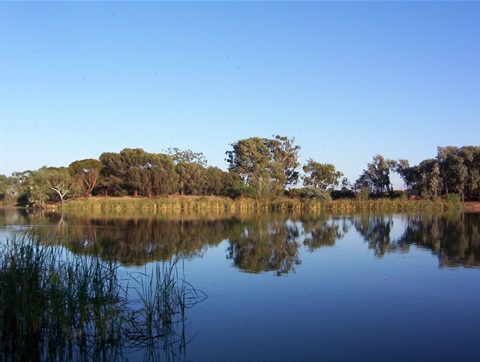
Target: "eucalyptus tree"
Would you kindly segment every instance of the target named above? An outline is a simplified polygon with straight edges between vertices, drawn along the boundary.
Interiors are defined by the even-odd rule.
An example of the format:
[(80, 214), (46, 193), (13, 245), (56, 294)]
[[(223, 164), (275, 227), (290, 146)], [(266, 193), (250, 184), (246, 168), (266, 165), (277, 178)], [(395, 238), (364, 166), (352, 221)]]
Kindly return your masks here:
[(277, 194), (285, 189), (288, 185), (295, 185), (298, 181), (299, 177), (299, 173), (297, 169), (300, 165), (298, 161), (298, 154), (300, 150), (300, 146), (294, 144), (294, 138), (290, 139), (284, 136), (275, 135), (273, 139), (266, 140), (269, 148), (272, 161), (270, 165), (274, 182), (271, 186), (271, 190)]
[(83, 160), (75, 161), (70, 164), (68, 168), (70, 173), (73, 178), (77, 183), (80, 190), (86, 198), (90, 197), (92, 192), (98, 181), (101, 169), (103, 168), (103, 164), (99, 160), (93, 159), (85, 159)]
[(298, 160), (298, 153), (301, 147), (293, 145), (294, 139), (290, 139), (278, 135), (271, 139), (253, 137), (237, 141), (231, 145), (234, 150), (226, 151), (228, 167), (231, 172), (239, 176), (245, 185), (255, 190), (257, 197), (264, 197), (277, 194), (288, 185), (293, 185), (297, 183), (299, 175), (297, 169), (299, 165)]
[(168, 195), (175, 192), (178, 181), (178, 175), (176, 174), (173, 160), (171, 156), (166, 154), (150, 154), (149, 171), (149, 177), (150, 175), (149, 183), (151, 190), (150, 195), (158, 196), (161, 195)]
[(205, 188), (206, 176), (206, 169), (207, 161), (202, 152), (194, 152), (190, 150), (183, 150), (176, 148), (171, 148), (167, 150), (171, 156), (175, 166), (175, 170), (178, 176), (178, 193), (182, 195), (186, 194), (193, 195), (198, 195), (202, 194)]
[(360, 176), (355, 183), (355, 187), (357, 190), (366, 189), (377, 195), (381, 195), (387, 193), (392, 190), (390, 178), (390, 170), (395, 169), (396, 161), (389, 160), (378, 154), (373, 158), (373, 162), (367, 164), (367, 168)]
[(205, 157), (202, 152), (194, 152), (191, 150), (183, 150), (176, 148), (171, 148), (167, 149), (167, 153), (172, 157), (174, 164), (185, 163), (195, 163), (205, 167), (207, 166), (207, 161)]
[(428, 159), (421, 162), (418, 166), (414, 168), (414, 172), (418, 175), (417, 184), (417, 193), (425, 197), (436, 197), (440, 195), (443, 183), (440, 172), (439, 162), (435, 159)]
[(68, 197), (72, 198), (75, 197), (76, 191), (76, 182), (71, 176), (68, 168), (64, 167), (49, 167), (47, 168), (43, 168), (39, 170), (44, 181), (48, 186), (59, 198), (62, 204)]
[(45, 170), (48, 168), (45, 166), (36, 171), (29, 171), (17, 172), (12, 175), (18, 180), (18, 181), (21, 186), (22, 194), (21, 198), (23, 198), (26, 204), (30, 204), (36, 207), (45, 208), (49, 199), (51, 199), (52, 195), (52, 190), (48, 185), (45, 180)]
[(462, 200), (467, 196), (475, 197), (476, 195), (480, 200), (480, 147), (476, 146), (465, 146), (461, 147), (449, 146), (447, 147), (438, 147), (437, 158), (439, 165), (441, 176), (443, 180), (444, 192), (447, 193), (454, 192), (458, 194)]
[(154, 196), (165, 195), (173, 193), (177, 185), (178, 179), (171, 156), (166, 154), (159, 154), (149, 153), (140, 148), (134, 149), (126, 148), (118, 153), (105, 153), (100, 156), (100, 160), (103, 165), (100, 184), (105, 194), (109, 193), (114, 195), (129, 194), (135, 197), (140, 196)]
[(129, 193), (136, 197), (140, 194), (146, 194), (144, 192), (147, 188), (148, 178), (149, 156), (143, 149), (139, 148), (134, 149), (126, 148), (119, 152), (125, 166), (123, 170), (122, 177), (125, 182), (125, 185), (129, 191)]
[(464, 162), (464, 159), (460, 153), (459, 148), (452, 146), (446, 147), (438, 147), (437, 157), (438, 163), (439, 161), (440, 174), (443, 180), (444, 192), (447, 194), (451, 192), (458, 194), (463, 201), (464, 198), (464, 192), (466, 187), (468, 176), (468, 170), (467, 166)]
[(226, 187), (229, 183), (231, 179), (230, 173), (224, 171), (217, 167), (210, 166), (206, 168), (205, 179), (205, 187), (203, 193), (207, 195), (211, 195), (220, 196), (224, 191)]
[(303, 178), (303, 182), (304, 186), (310, 186), (321, 189), (322, 191), (326, 191), (329, 188), (334, 188), (339, 185), (339, 179), (343, 176), (342, 172), (336, 170), (334, 164), (324, 164), (317, 162), (310, 158), (303, 167), (303, 171), (305, 172), (305, 176)]
[(104, 196), (119, 196), (126, 193), (125, 185), (125, 181), (123, 176), (126, 171), (126, 165), (123, 158), (119, 153), (109, 152), (103, 152), (99, 159), (103, 166), (100, 172), (100, 176), (98, 184), (98, 188)]
[(468, 172), (465, 194), (466, 196), (480, 200), (480, 146), (465, 146), (460, 148), (459, 152), (464, 161), (465, 166), (466, 165)]
[(195, 163), (186, 163), (182, 162), (175, 165), (175, 170), (178, 176), (178, 193), (182, 195), (199, 195), (203, 192), (205, 184), (206, 173), (206, 169), (202, 165)]
[(8, 205), (14, 205), (17, 201), (20, 195), (21, 190), (20, 189), (20, 185), (19, 180), (14, 177), (8, 177), (4, 175), (0, 175), (0, 200), (3, 200), (4, 203)]

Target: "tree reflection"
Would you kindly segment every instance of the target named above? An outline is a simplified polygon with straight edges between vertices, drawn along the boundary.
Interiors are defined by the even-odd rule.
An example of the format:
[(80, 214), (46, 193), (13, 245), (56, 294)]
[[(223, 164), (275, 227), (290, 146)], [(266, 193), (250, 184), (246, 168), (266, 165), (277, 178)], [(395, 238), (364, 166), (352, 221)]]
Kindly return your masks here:
[(383, 257), (388, 252), (400, 251), (403, 252), (408, 252), (409, 248), (409, 245), (404, 243), (399, 243), (398, 240), (394, 240), (391, 238), (391, 234), (394, 223), (393, 217), (384, 215), (361, 215), (354, 218), (354, 225), (356, 229), (368, 244), (369, 249), (373, 249), (376, 257)]
[(341, 239), (349, 229), (349, 220), (346, 218), (333, 218), (329, 215), (317, 216), (319, 215), (305, 215), (300, 218), (305, 236), (303, 243), (308, 251), (312, 252), (321, 247), (335, 246), (336, 240)]
[[(189, 258), (202, 255), (203, 251), (210, 245), (216, 245), (228, 237), (231, 221), (227, 220), (207, 220), (197, 219), (187, 220), (141, 219), (92, 219), (70, 215), (48, 214), (49, 223), (57, 225), (54, 234), (58, 241), (63, 243), (68, 250), (77, 254), (96, 255), (105, 260), (113, 257), (124, 265), (131, 266), (136, 265), (140, 266), (151, 261), (162, 260), (169, 260), (172, 256), (177, 255)], [(50, 228), (38, 228), (38, 232), (46, 236), (52, 233)]]
[(143, 265), (151, 261), (167, 260), (176, 255), (188, 258), (202, 257), (209, 246), (215, 246), (224, 241), (228, 241), (227, 256), (235, 266), (244, 271), (254, 273), (273, 271), (280, 275), (293, 271), (301, 262), (298, 249), (303, 245), (306, 251), (314, 252), (323, 247), (331, 247), (354, 228), (379, 258), (391, 252), (409, 252), (412, 244), (432, 250), (438, 257), (442, 267), (469, 266), (479, 266), (480, 254), (480, 213), (452, 214), (410, 215), (359, 214), (354, 216), (341, 216), (329, 214), (275, 214), (239, 216), (220, 218), (207, 218), (201, 215), (178, 215), (174, 217), (130, 218), (91, 218), (52, 212), (40, 214), (0, 210), (0, 217), (4, 224), (20, 224), (35, 225), (37, 233), (43, 236), (43, 240), (50, 240), (52, 234), (70, 251), (78, 254), (97, 255), (106, 260), (113, 257), (124, 265)]
[(480, 266), (480, 213), (464, 213), (460, 214), (417, 216), (408, 216), (406, 229), (403, 235), (399, 238), (398, 242), (406, 245), (415, 244), (432, 250), (433, 254), (437, 255), (441, 267), (473, 266), (477, 267)]
[(234, 260), (234, 265), (247, 272), (256, 273), (271, 271), (275, 271), (278, 276), (295, 270), (295, 266), (301, 263), (298, 254), (299, 243), (297, 242), (298, 230), (295, 225), (287, 223), (285, 217), (277, 217), (273, 218), (261, 218), (257, 220), (251, 220), (244, 225), (241, 229), (237, 229), (235, 234), (231, 233), (229, 240), (230, 244), (227, 250), (227, 258)]
[(480, 266), (480, 214), (476, 213), (458, 214), (404, 215), (405, 226), (402, 236), (392, 239), (392, 231), (394, 220), (393, 216), (377, 215), (362, 215), (355, 217), (354, 222), (355, 228), (374, 251), (376, 256), (381, 257), (390, 252), (409, 252), (411, 244), (429, 249), (439, 258), (440, 267)]

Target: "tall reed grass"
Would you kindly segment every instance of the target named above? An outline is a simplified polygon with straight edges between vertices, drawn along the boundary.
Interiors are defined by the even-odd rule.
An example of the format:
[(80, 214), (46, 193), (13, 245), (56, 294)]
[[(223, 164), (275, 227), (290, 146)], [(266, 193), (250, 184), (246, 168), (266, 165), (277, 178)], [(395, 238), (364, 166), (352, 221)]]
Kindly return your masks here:
[[(166, 264), (157, 264), (147, 283), (145, 278), (134, 278), (129, 282), (119, 278), (119, 264), (113, 260), (103, 261), (97, 257), (76, 256), (68, 253), (61, 247), (52, 242), (47, 246), (33, 234), (13, 234), (0, 243), (0, 361), (38, 361), (43, 360), (66, 361), (82, 359), (111, 361), (125, 359), (130, 351), (140, 348), (148, 352), (150, 360), (159, 358), (159, 352), (175, 356), (185, 349), (185, 311), (206, 297), (203, 293), (195, 289), (178, 276), (177, 260)], [(138, 299), (131, 297), (137, 293)]]
[(260, 199), (244, 198), (234, 199), (218, 197), (192, 197), (136, 198), (93, 198), (81, 200), (73, 200), (64, 204), (63, 208), (67, 211), (95, 214), (137, 214), (150, 215), (155, 214), (176, 215), (192, 213), (200, 213), (212, 215), (227, 215), (266, 212), (334, 212), (346, 213), (371, 212), (380, 212), (385, 211), (394, 212), (442, 211), (462, 208), (460, 204), (442, 200), (411, 200), (406, 198), (390, 199), (346, 199), (331, 201), (303, 200), (296, 198), (281, 197), (274, 199)]

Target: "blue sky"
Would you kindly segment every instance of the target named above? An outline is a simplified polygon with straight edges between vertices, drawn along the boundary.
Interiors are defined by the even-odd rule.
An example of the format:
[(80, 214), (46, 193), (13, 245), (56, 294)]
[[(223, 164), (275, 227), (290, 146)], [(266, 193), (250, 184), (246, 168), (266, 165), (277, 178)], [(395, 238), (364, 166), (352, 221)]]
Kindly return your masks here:
[(0, 2), (0, 174), (10, 175), (14, 171), (35, 170), (43, 166), (67, 166), (75, 160), (99, 157), (102, 152), (118, 152), (124, 148), (143, 148), (146, 152), (160, 153), (171, 147), (203, 152), (210, 164), (226, 170), (225, 153), (235, 141), (253, 136), (270, 137), (277, 134), (295, 138), (295, 143), (301, 146), (300, 162), (310, 158), (323, 163), (332, 163), (353, 183), (376, 153), (392, 159), (404, 158), (414, 164), (436, 156), (437, 146), (480, 145), (480, 2), (7, 2)]

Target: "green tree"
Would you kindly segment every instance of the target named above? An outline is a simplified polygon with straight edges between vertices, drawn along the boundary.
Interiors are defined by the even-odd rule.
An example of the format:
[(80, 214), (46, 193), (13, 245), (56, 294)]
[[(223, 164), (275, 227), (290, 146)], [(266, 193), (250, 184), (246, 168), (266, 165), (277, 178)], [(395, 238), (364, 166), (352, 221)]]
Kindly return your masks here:
[(444, 192), (447, 194), (451, 192), (458, 194), (463, 202), (464, 196), (464, 192), (467, 184), (468, 176), (468, 169), (461, 154), (459, 149), (456, 147), (451, 146), (447, 147), (438, 147), (437, 158), (440, 170), (440, 175), (443, 181)]
[(147, 189), (149, 161), (148, 163), (149, 156), (143, 149), (139, 148), (134, 149), (126, 148), (119, 152), (126, 167), (123, 171), (122, 177), (129, 192), (131, 194), (135, 197), (139, 196), (143, 191)]
[(101, 170), (98, 185), (99, 191), (105, 196), (111, 195), (112, 196), (119, 196), (127, 193), (123, 176), (126, 171), (126, 165), (123, 158), (119, 153), (106, 152), (101, 154), (99, 159), (103, 166)]
[(14, 177), (7, 177), (4, 175), (0, 175), (0, 200), (3, 200), (4, 203), (8, 205), (14, 205), (17, 201), (20, 196), (21, 190), (21, 186), (18, 179)]
[(206, 158), (204, 157), (203, 153), (197, 153), (190, 150), (186, 150), (184, 151), (177, 148), (173, 148), (168, 150), (172, 158), (175, 165), (175, 170), (178, 176), (178, 192), (183, 196), (184, 194), (191, 195), (199, 195), (203, 193), (205, 186), (206, 170), (205, 168), (207, 164)]
[(218, 196), (222, 195), (223, 192), (230, 177), (229, 173), (224, 171), (217, 167), (210, 166), (206, 168), (205, 179), (205, 185), (204, 194), (209, 195), (213, 195)]
[(57, 195), (62, 203), (69, 197), (73, 198), (75, 196), (76, 190), (75, 188), (76, 184), (75, 180), (70, 175), (68, 168), (64, 167), (50, 167), (48, 168), (44, 168), (40, 170), (41, 176), (50, 189)]
[(475, 194), (480, 198), (480, 147), (476, 146), (467, 146), (459, 147), (450, 146), (446, 147), (438, 147), (437, 157), (440, 173), (443, 183), (443, 192), (447, 194), (450, 193), (457, 193), (463, 202), (465, 196), (472, 196)]
[(331, 164), (322, 164), (315, 161), (310, 158), (303, 167), (303, 171), (307, 174), (303, 178), (303, 182), (304, 186), (312, 186), (320, 189), (325, 192), (328, 188), (333, 188), (339, 185), (339, 179), (343, 176), (343, 172), (336, 171), (335, 166)]
[(203, 153), (199, 152), (194, 152), (191, 150), (182, 150), (178, 148), (170, 148), (166, 151), (172, 158), (174, 164), (185, 163), (195, 163), (205, 167), (207, 166), (207, 161)]
[(69, 167), (70, 174), (77, 183), (78, 187), (85, 197), (90, 197), (92, 192), (98, 181), (101, 169), (102, 169), (103, 165), (100, 161), (93, 159), (85, 159), (83, 160), (75, 161), (70, 164)]
[(199, 195), (203, 193), (205, 182), (206, 172), (205, 168), (201, 165), (196, 163), (190, 163), (180, 162), (175, 167), (176, 172), (178, 175), (178, 190), (181, 195)]
[(150, 171), (150, 180), (151, 190), (150, 195), (156, 195), (154, 196), (164, 195), (168, 195), (174, 193), (178, 182), (178, 176), (175, 171), (175, 167), (171, 156), (166, 154), (151, 154)]
[(103, 167), (101, 174), (100, 187), (104, 194), (119, 195), (127, 194), (135, 196), (156, 196), (169, 194), (173, 193), (177, 186), (178, 177), (175, 171), (173, 161), (171, 155), (161, 154), (155, 154), (146, 152), (142, 149), (131, 149), (127, 148), (117, 153), (104, 153), (100, 157)]
[(48, 168), (45, 166), (36, 171), (30, 171), (18, 172), (14, 173), (14, 177), (18, 179), (21, 186), (23, 195), (20, 197), (24, 199), (26, 204), (30, 204), (36, 207), (45, 208), (49, 199), (50, 199), (52, 195), (52, 191), (49, 187), (45, 181), (45, 170)]
[(463, 159), (468, 171), (466, 187), (465, 191), (465, 195), (470, 198), (475, 198), (480, 200), (480, 146), (465, 146), (460, 149), (460, 154)]
[(434, 159), (429, 159), (421, 162), (419, 166), (414, 169), (419, 176), (417, 184), (417, 194), (421, 195), (424, 197), (437, 197), (441, 192), (442, 183), (442, 179), (440, 174), (440, 170), (438, 161)]
[(298, 180), (298, 158), (299, 146), (293, 146), (294, 139), (290, 139), (276, 135), (274, 139), (269, 139), (254, 137), (237, 141), (231, 145), (233, 150), (226, 152), (229, 170), (240, 177), (245, 185), (253, 189), (259, 198), (277, 194), (287, 186), (296, 184)]
[(385, 158), (378, 154), (373, 158), (373, 162), (367, 164), (367, 168), (360, 176), (355, 183), (355, 189), (358, 190), (367, 189), (371, 192), (377, 195), (382, 195), (392, 190), (390, 179), (390, 170), (395, 168), (396, 162)]
[(271, 191), (276, 194), (278, 194), (284, 190), (288, 185), (294, 185), (298, 182), (299, 174), (297, 170), (299, 166), (298, 158), (298, 154), (300, 150), (300, 146), (296, 145), (294, 147), (294, 138), (290, 139), (286, 137), (277, 135), (272, 139), (265, 140), (269, 148), (272, 161), (270, 165), (271, 169), (271, 174), (273, 178), (273, 182), (271, 186)]

